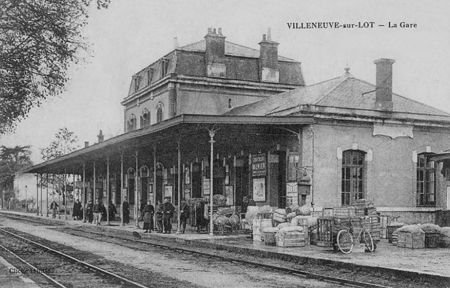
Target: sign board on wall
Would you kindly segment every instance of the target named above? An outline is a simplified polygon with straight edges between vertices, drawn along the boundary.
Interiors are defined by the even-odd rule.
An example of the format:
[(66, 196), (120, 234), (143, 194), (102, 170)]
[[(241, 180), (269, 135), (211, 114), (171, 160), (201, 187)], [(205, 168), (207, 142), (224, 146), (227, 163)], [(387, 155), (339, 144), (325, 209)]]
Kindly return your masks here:
[(169, 185), (165, 185), (164, 188), (164, 197), (172, 197), (173, 186)]
[(203, 195), (209, 195), (210, 193), (210, 179), (206, 178), (203, 178), (202, 189), (203, 187)]
[(255, 177), (265, 177), (266, 175), (266, 155), (264, 154), (256, 154), (258, 155), (253, 155), (251, 159), (252, 159), (252, 176)]
[(294, 205), (294, 204), (297, 205), (298, 203), (298, 186), (297, 182), (290, 182), (286, 183), (286, 204), (288, 207)]
[(266, 201), (265, 184), (265, 178), (254, 178), (253, 181), (253, 200), (256, 202), (264, 202)]

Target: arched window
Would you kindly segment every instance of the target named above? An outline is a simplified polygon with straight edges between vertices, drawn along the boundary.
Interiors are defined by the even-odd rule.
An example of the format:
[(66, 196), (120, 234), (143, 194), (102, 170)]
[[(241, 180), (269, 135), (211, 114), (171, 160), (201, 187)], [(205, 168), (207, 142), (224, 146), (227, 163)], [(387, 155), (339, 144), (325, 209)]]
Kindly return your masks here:
[(436, 163), (430, 160), (430, 157), (433, 156), (433, 153), (422, 153), (417, 155), (417, 177), (416, 181), (417, 189), (417, 206), (435, 206), (436, 182)]
[(140, 173), (140, 177), (149, 177), (150, 175), (150, 171), (148, 167), (149, 166), (143, 165), (145, 166), (141, 166), (139, 170), (141, 171), (139, 171)]
[(148, 109), (144, 108), (144, 109), (140, 118), (140, 127), (142, 128), (150, 125), (150, 111), (149, 113)]
[(136, 129), (136, 123), (137, 125), (136, 116), (133, 114), (132, 113), (129, 117), (128, 121), (127, 122), (127, 131), (131, 131)]
[(363, 151), (355, 150), (348, 150), (343, 152), (342, 164), (341, 195), (341, 205), (352, 205), (356, 200), (365, 198), (364, 184), (365, 178), (364, 180), (365, 169), (364, 162), (365, 154)]
[(156, 123), (158, 123), (162, 121), (163, 119), (163, 107), (162, 103), (159, 103), (157, 107), (157, 113), (156, 117), (157, 115)]

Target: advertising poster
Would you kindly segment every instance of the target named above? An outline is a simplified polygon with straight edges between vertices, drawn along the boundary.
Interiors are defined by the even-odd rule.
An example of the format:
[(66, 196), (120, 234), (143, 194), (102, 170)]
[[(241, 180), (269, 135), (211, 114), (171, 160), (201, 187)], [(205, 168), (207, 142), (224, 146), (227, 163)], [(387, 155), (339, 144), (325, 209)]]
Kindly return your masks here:
[(265, 178), (254, 178), (253, 181), (253, 200), (256, 202), (262, 202), (266, 201), (266, 195)]

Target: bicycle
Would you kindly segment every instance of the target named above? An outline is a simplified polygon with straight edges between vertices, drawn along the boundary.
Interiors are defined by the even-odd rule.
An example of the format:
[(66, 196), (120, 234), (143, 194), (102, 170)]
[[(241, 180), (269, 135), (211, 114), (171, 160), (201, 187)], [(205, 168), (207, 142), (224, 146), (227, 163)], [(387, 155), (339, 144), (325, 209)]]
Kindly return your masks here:
[(359, 243), (364, 243), (365, 247), (365, 252), (373, 252), (376, 248), (372, 237), (369, 231), (365, 228), (364, 221), (364, 217), (360, 217), (360, 221), (362, 229), (358, 234), (356, 238), (354, 237), (353, 230), (353, 226), (350, 221), (350, 229), (341, 229), (338, 233), (336, 239), (337, 245), (339, 249), (342, 253), (347, 254), (351, 253), (353, 249), (355, 243), (355, 239), (359, 239)]

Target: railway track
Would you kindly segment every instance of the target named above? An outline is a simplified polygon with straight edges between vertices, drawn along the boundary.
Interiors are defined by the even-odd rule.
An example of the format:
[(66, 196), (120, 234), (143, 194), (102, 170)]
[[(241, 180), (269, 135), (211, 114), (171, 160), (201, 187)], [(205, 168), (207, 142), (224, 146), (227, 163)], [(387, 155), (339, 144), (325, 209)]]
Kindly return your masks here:
[(296, 268), (291, 268), (278, 265), (249, 260), (247, 257), (234, 257), (228, 253), (225, 255), (220, 255), (215, 251), (209, 251), (209, 249), (199, 249), (184, 247), (186, 246), (173, 245), (169, 242), (161, 243), (156, 243), (125, 236), (102, 232), (88, 231), (82, 229), (72, 228), (63, 228), (63, 230), (70, 230), (76, 233), (72, 233), (70, 234), (96, 240), (103, 238), (110, 238), (108, 242), (134, 249), (138, 249), (143, 251), (147, 251), (146, 247), (151, 246), (159, 249), (170, 250), (180, 253), (197, 255), (202, 257), (219, 259), (217, 260), (242, 264), (265, 269), (289, 274), (298, 276), (302, 278), (313, 279), (326, 282), (333, 283), (346, 287), (359, 287), (382, 288), (393, 287), (390, 286), (367, 282), (343, 278), (344, 277), (329, 276)]
[(0, 237), (1, 241), (0, 248), (9, 253), (11, 257), (17, 260), (23, 264), (19, 271), (27, 271), (36, 276), (39, 285), (53, 287), (73, 287), (75, 282), (82, 285), (86, 283), (85, 287), (131, 287), (148, 288), (146, 286), (112, 272), (78, 259), (63, 252), (12, 232), (0, 227)]

